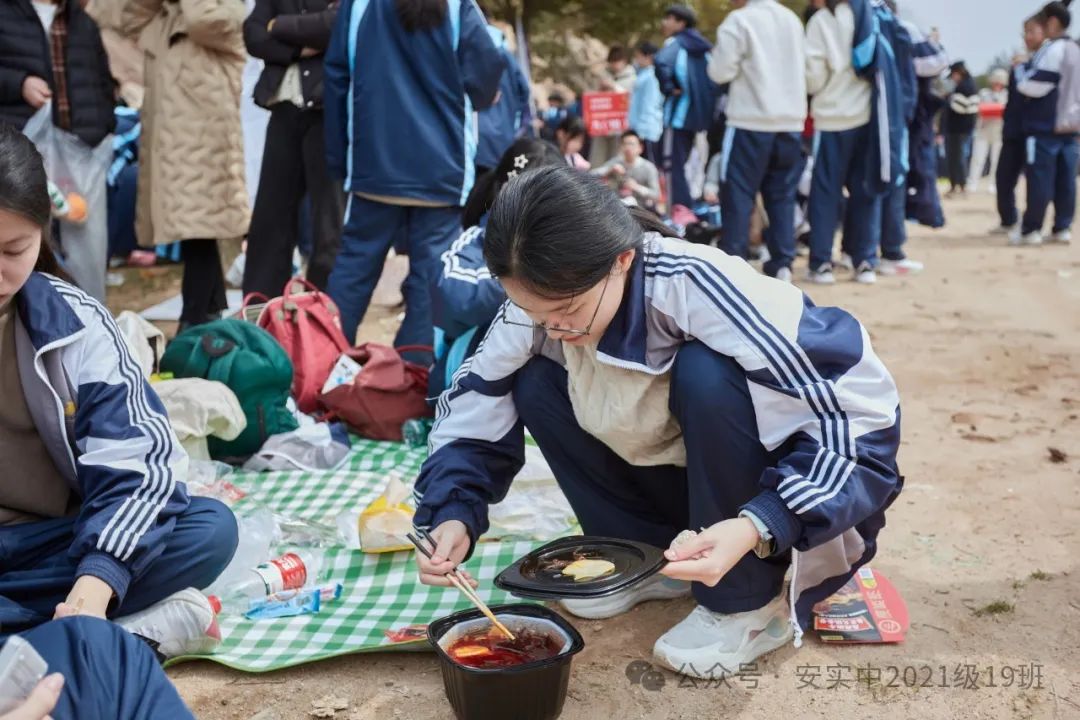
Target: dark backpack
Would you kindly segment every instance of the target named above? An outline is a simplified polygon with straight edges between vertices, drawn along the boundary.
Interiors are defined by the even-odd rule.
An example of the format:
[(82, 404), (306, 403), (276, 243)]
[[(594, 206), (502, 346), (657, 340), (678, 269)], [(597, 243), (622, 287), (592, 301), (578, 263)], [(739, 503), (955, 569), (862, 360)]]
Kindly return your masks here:
[(213, 437), (208, 438), (208, 448), (212, 458), (219, 460), (245, 458), (257, 452), (270, 436), (296, 430), (299, 424), (286, 407), (293, 379), (293, 367), (285, 351), (269, 333), (255, 325), (237, 319), (222, 319), (192, 328), (180, 334), (167, 348), (161, 360), (161, 371), (173, 373), (176, 378), (200, 378), (223, 383), (235, 393), (247, 420), (247, 427), (235, 440), (227, 442)]

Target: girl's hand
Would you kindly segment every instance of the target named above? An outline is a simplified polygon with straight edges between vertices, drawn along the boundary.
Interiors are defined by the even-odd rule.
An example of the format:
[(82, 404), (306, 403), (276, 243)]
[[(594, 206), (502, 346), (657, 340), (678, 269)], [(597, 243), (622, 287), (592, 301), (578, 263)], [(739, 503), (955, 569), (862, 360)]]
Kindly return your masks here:
[[(421, 583), (434, 586), (450, 586), (452, 582), (445, 576), (452, 571), (464, 560), (471, 543), (468, 531), (464, 523), (457, 520), (449, 520), (441, 524), (430, 533), (438, 544), (431, 559), (417, 551), (416, 556)], [(466, 572), (462, 571), (468, 581), (474, 588), (479, 584)]]
[(749, 552), (755, 548), (759, 540), (759, 534), (753, 523), (746, 517), (726, 520), (716, 524), (683, 543), (673, 545), (664, 553), (669, 562), (660, 572), (670, 578), (700, 582), (711, 587), (717, 585), (727, 572)]
[(108, 606), (113, 596), (113, 591), (108, 584), (96, 577), (88, 575), (78, 577), (65, 601), (57, 605), (54, 614), (54, 619), (79, 615), (86, 615), (105, 619)]
[(64, 677), (59, 673), (54, 673), (42, 679), (26, 699), (19, 705), (4, 715), (0, 716), (0, 720), (49, 720), (49, 714), (55, 707), (64, 684)]

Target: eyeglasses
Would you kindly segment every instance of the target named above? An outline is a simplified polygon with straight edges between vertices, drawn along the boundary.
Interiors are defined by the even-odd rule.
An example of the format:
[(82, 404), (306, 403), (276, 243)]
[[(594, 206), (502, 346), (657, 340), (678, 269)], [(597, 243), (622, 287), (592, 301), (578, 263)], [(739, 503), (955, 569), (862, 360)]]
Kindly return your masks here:
[[(589, 322), (585, 329), (581, 330), (557, 327), (549, 327), (546, 322), (537, 323), (529, 322), (521, 322), (509, 319), (504, 313), (503, 322), (509, 325), (530, 328), (536, 330), (542, 330), (546, 332), (555, 332), (573, 336), (588, 336), (597, 317), (604, 298), (610, 277), (610, 274), (605, 278), (601, 293), (595, 309)], [(567, 308), (573, 305), (576, 296), (570, 299)], [(524, 310), (515, 304), (516, 307), (524, 312)], [(566, 317), (565, 311), (563, 317)]]

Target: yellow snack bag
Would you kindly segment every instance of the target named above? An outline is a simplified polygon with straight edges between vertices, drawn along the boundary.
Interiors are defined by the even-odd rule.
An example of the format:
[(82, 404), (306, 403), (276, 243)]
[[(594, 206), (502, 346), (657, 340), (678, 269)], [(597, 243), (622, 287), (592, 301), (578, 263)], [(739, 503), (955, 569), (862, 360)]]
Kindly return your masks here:
[(412, 532), (414, 509), (404, 502), (411, 492), (397, 476), (391, 475), (382, 494), (360, 513), (358, 522), (361, 550), (367, 553), (378, 553), (414, 549), (406, 536)]

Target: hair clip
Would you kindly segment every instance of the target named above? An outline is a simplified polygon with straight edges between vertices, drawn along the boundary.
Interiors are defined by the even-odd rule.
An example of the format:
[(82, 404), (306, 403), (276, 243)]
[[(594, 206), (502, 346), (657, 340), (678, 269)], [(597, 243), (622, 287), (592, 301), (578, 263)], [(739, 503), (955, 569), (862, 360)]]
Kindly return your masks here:
[(528, 155), (522, 154), (514, 157), (514, 167), (517, 169), (524, 169), (528, 165), (529, 160)]
[(506, 176), (508, 180), (517, 176), (519, 171), (515, 170), (511, 170), (509, 171), (508, 171)]

